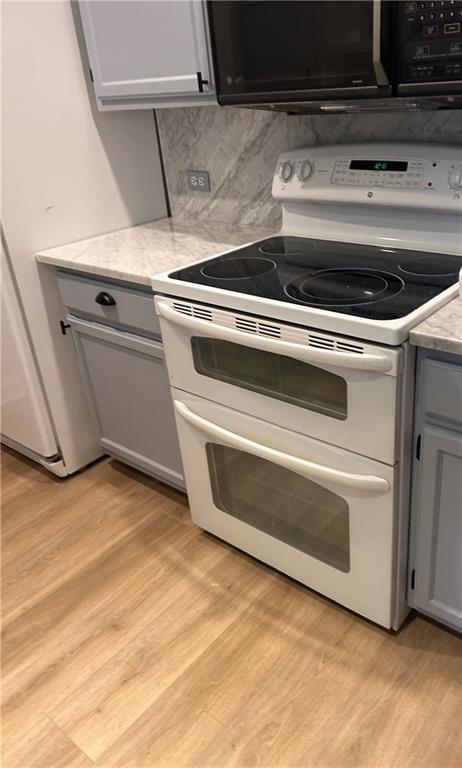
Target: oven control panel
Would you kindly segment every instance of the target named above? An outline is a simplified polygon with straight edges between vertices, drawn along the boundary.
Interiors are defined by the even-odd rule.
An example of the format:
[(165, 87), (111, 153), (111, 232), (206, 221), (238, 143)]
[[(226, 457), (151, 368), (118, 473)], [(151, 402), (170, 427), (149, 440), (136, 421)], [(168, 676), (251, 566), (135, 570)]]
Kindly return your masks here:
[(425, 166), (424, 162), (417, 160), (404, 161), (376, 160), (357, 160), (339, 159), (335, 163), (331, 180), (332, 184), (349, 185), (357, 185), (371, 187), (417, 188), (422, 185)]
[(279, 159), (273, 181), (273, 197), (285, 201), (299, 201), (343, 204), (360, 204), (407, 207), (440, 210), (462, 214), (462, 146), (448, 146), (427, 144), (393, 143), (370, 143), (354, 145), (321, 146), (294, 150), (284, 153)]

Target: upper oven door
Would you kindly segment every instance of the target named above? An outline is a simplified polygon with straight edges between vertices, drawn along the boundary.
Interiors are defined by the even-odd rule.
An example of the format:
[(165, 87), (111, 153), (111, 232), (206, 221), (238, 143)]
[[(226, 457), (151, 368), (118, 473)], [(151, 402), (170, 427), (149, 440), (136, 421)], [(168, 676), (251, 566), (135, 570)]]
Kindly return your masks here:
[(156, 305), (160, 320), (171, 385), (180, 389), (343, 448), (391, 464), (396, 460), (396, 427), (399, 373), (402, 350), (368, 345), (345, 338), (333, 337), (306, 329), (164, 297), (156, 297)]
[(219, 102), (223, 104), (270, 103), (330, 98), (351, 98), (389, 95), (388, 80), (380, 51), (387, 53), (386, 32), (389, 3), (382, 3), (378, 0), (323, 0), (319, 1), (311, 0), (212, 0), (208, 4)]

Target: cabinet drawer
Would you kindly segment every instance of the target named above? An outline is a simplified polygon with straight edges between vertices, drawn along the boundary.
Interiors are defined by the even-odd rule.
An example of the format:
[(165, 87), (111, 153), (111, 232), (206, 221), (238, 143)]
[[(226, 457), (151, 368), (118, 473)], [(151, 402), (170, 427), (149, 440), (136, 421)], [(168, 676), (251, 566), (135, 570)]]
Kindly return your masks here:
[(426, 359), (424, 369), (424, 395), (423, 400), (425, 413), (430, 416), (435, 416), (462, 423), (462, 367), (442, 361)]
[[(115, 284), (107, 281), (73, 275), (63, 272), (58, 272), (57, 278), (61, 297), (64, 304), (76, 316), (82, 315), (108, 323), (115, 326), (124, 326), (142, 331), (148, 334), (160, 337), (161, 333), (159, 322), (154, 308), (153, 293), (149, 290), (138, 289)], [(116, 303), (106, 305), (98, 303), (97, 298), (100, 294), (106, 294)]]

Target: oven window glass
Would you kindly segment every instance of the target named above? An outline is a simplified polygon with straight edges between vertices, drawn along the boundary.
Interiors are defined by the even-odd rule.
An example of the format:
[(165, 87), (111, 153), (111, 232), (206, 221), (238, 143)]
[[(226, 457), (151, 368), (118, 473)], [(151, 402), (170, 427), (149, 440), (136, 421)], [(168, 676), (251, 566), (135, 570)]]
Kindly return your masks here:
[(202, 337), (192, 337), (191, 344), (195, 369), (200, 374), (340, 420), (347, 419), (347, 382), (342, 377), (310, 364), (282, 355), (258, 350), (231, 342)]
[(350, 564), (349, 507), (345, 499), (320, 485), (296, 473), (248, 453), (208, 442), (206, 449), (214, 503), (220, 510), (341, 571), (349, 572)]

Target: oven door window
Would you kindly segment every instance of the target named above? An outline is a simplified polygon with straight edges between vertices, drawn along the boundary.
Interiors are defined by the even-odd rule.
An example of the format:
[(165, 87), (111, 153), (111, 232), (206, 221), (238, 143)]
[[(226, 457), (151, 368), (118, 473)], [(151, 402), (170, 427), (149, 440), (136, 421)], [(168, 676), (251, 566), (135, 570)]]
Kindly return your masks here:
[(217, 508), (237, 519), (343, 572), (350, 571), (349, 507), (345, 499), (320, 485), (296, 473), (248, 453), (209, 442), (206, 447), (209, 472), (214, 503)]
[(191, 337), (192, 352), (195, 369), (199, 374), (206, 376), (340, 420), (347, 419), (347, 382), (342, 377), (318, 367), (287, 356), (258, 350), (231, 342), (202, 337)]
[(372, 62), (373, 24), (373, 3), (362, 0), (341, 1), (261, 0), (217, 0), (209, 5), (212, 25), (219, 89), (222, 94), (236, 94), (295, 91), (320, 88), (346, 87), (375, 84)]

